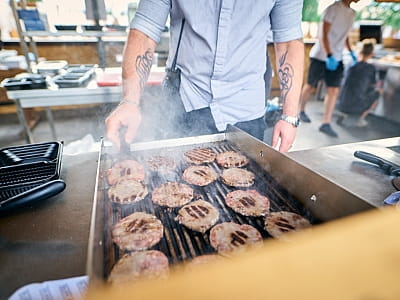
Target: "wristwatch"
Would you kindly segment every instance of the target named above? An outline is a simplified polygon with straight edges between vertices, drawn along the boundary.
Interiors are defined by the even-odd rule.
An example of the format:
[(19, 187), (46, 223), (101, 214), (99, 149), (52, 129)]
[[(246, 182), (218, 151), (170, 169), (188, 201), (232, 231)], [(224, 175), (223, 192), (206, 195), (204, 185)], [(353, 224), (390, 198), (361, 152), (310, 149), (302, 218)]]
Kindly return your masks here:
[(280, 119), (294, 126), (294, 127), (298, 127), (300, 124), (300, 119), (297, 117), (289, 116), (282, 114)]

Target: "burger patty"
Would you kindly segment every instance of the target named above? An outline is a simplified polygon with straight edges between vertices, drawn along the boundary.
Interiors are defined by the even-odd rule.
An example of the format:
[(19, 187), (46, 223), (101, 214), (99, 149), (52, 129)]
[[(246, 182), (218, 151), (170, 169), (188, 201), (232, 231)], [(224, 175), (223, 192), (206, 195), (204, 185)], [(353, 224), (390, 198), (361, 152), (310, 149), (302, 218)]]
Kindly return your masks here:
[(112, 268), (108, 278), (108, 282), (115, 284), (125, 283), (144, 279), (167, 278), (169, 274), (169, 268), (168, 259), (163, 252), (152, 250), (146, 250), (148, 251), (133, 252), (123, 255)]
[(194, 196), (194, 192), (192, 188), (188, 185), (176, 182), (168, 182), (160, 186), (153, 190), (152, 195), (152, 201), (157, 204), (162, 206), (173, 207), (179, 207), (187, 203), (192, 200)]
[(255, 190), (236, 190), (227, 194), (226, 199), (225, 197), (226, 204), (230, 207), (236, 212), (245, 216), (264, 216), (269, 213), (270, 206), (270, 202), (268, 198), (262, 195)]
[(114, 164), (111, 168), (106, 171), (107, 181), (110, 185), (114, 184), (123, 177), (127, 177), (134, 180), (139, 181), (143, 181), (145, 178), (145, 170), (141, 164), (134, 160), (124, 160)]
[(190, 166), (184, 171), (183, 175), (183, 179), (188, 183), (200, 186), (204, 186), (210, 184), (210, 183), (215, 181), (218, 177), (217, 173), (207, 166)]
[(228, 256), (232, 251), (244, 250), (246, 248), (251, 245), (256, 245), (262, 243), (262, 237), (256, 228), (246, 224), (241, 225), (236, 223), (230, 222), (226, 222), (224, 223), (218, 224), (211, 229), (210, 234), (210, 244), (219, 254)]
[(210, 203), (203, 200), (197, 200), (186, 205), (180, 209), (176, 218), (180, 223), (192, 230), (197, 231), (204, 233), (210, 228), (218, 221), (219, 217), (219, 213), (217, 209), (212, 205)]
[(237, 152), (233, 151), (224, 151), (226, 152), (219, 153), (216, 157), (216, 161), (219, 166), (226, 168), (237, 167), (241, 167), (247, 165), (248, 163), (248, 158), (245, 156)]
[(210, 149), (208, 148), (195, 148), (184, 153), (184, 156), (187, 162), (192, 163), (198, 165), (205, 163), (210, 163), (214, 161), (216, 157), (216, 153)]
[(161, 239), (163, 235), (163, 226), (160, 220), (153, 215), (142, 212), (136, 212), (122, 219), (113, 226), (112, 233), (113, 241), (123, 250), (136, 250), (136, 251), (148, 249), (158, 243)]
[(237, 187), (248, 187), (253, 185), (255, 176), (252, 172), (243, 169), (237, 168), (230, 168), (228, 169), (224, 169), (221, 175), (221, 178), (224, 183), (230, 186)]
[(170, 157), (158, 155), (150, 157), (146, 160), (146, 165), (148, 166), (150, 170), (157, 172), (169, 172), (175, 170), (176, 166), (176, 164), (175, 160)]
[(279, 238), (286, 233), (289, 232), (301, 230), (307, 228), (311, 226), (311, 223), (306, 219), (300, 215), (291, 212), (285, 211), (280, 211), (278, 212), (272, 212), (266, 216), (265, 221), (265, 230), (273, 237)]
[(141, 200), (148, 194), (148, 190), (144, 183), (134, 180), (133, 180), (128, 177), (123, 177), (108, 189), (108, 196), (111, 201), (118, 203), (124, 204), (128, 204), (133, 202), (137, 202)]

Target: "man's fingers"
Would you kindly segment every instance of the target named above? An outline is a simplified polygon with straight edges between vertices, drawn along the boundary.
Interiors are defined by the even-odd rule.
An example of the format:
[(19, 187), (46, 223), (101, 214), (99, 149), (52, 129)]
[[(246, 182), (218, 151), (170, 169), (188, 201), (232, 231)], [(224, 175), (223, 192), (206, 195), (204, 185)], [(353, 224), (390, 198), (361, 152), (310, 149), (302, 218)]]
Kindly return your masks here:
[(108, 139), (112, 141), (115, 146), (119, 151), (120, 148), (120, 141), (119, 130), (121, 126), (120, 122), (110, 121), (111, 120), (106, 120), (107, 125), (106, 126), (106, 135)]
[(281, 142), (279, 149), (280, 152), (286, 152), (290, 149), (292, 145), (289, 143), (288, 143), (284, 138)]
[(274, 127), (272, 139), (272, 148), (276, 149), (276, 148), (278, 144), (279, 138), (279, 134), (276, 127)]

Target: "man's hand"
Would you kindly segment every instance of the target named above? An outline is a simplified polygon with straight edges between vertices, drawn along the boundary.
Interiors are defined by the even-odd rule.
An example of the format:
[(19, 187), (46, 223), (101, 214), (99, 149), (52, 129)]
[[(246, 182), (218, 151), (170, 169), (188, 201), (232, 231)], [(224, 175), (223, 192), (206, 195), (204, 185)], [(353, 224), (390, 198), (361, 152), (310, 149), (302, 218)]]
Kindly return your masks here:
[(326, 68), (331, 71), (335, 71), (338, 67), (339, 63), (332, 55), (328, 57), (327, 56), (326, 64)]
[(296, 136), (296, 127), (282, 120), (281, 120), (276, 123), (276, 124), (274, 128), (272, 140), (272, 147), (275, 148), (278, 146), (278, 142), (280, 141), (279, 147), (279, 151), (282, 152), (286, 152), (291, 148)]
[(106, 134), (108, 138), (112, 141), (119, 151), (121, 145), (120, 136), (120, 131), (122, 126), (125, 126), (127, 128), (124, 138), (126, 143), (131, 143), (136, 136), (138, 128), (141, 122), (142, 117), (139, 106), (135, 103), (124, 102), (119, 105), (107, 118), (105, 121), (106, 127)]

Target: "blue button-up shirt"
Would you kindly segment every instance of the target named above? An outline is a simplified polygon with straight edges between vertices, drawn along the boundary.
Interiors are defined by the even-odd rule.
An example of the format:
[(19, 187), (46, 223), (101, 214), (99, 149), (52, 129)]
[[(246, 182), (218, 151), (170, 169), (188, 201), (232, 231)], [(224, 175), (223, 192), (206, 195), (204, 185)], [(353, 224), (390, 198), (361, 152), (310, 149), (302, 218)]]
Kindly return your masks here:
[(130, 26), (144, 33), (158, 43), (169, 13), (171, 34), (169, 58), (166, 66), (171, 65), (177, 46), (182, 18), (186, 19), (184, 27), (176, 64), (181, 71), (181, 80), (180, 93), (186, 111), (210, 107), (217, 128), (222, 131), (229, 124), (256, 119), (264, 115), (265, 109), (265, 85), (263, 76), (266, 65), (266, 43), (269, 30), (272, 30), (274, 42), (284, 42), (296, 39), (302, 38), (301, 22), (302, 6), (303, 0), (141, 0), (135, 16)]

